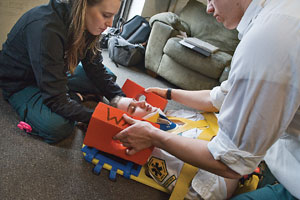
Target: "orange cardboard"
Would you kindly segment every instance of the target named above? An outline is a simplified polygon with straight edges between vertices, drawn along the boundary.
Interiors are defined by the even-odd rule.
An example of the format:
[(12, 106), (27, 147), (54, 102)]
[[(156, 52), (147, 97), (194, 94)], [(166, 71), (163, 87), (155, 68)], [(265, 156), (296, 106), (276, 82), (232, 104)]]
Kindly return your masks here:
[[(127, 149), (118, 141), (112, 140), (113, 136), (129, 126), (124, 120), (122, 116), (125, 112), (100, 102), (97, 106), (93, 114), (88, 127), (84, 141), (84, 144), (90, 147), (93, 147), (101, 151), (103, 151), (133, 162), (142, 165), (146, 163), (153, 150), (153, 147), (148, 148), (141, 151), (131, 156), (128, 156), (125, 151)], [(159, 128), (157, 124), (149, 122), (153, 125)], [(134, 117), (136, 119), (142, 120), (142, 119)]]
[(134, 82), (129, 79), (127, 79), (122, 88), (123, 91), (127, 97), (133, 98), (137, 100), (143, 95), (146, 97), (145, 101), (151, 105), (159, 108), (162, 110), (164, 110), (168, 102), (167, 100), (151, 92), (148, 93), (144, 91), (146, 89)]

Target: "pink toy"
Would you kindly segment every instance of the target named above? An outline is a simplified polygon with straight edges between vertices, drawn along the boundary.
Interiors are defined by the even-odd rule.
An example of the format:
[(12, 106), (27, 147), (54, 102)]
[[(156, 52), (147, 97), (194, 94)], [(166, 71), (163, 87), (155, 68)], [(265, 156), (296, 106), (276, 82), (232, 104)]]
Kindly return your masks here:
[(22, 130), (24, 130), (28, 133), (31, 133), (32, 131), (32, 127), (30, 125), (23, 121), (20, 121), (18, 125), (16, 126)]

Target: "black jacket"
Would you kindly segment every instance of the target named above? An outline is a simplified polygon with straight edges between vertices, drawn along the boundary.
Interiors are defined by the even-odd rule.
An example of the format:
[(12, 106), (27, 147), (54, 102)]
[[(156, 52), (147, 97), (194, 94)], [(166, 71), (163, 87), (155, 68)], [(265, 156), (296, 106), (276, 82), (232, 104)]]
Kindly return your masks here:
[[(30, 85), (35, 85), (40, 89), (44, 104), (48, 106), (52, 111), (70, 120), (85, 122), (89, 122), (93, 111), (69, 98), (67, 83), (67, 68), (64, 62), (64, 57), (67, 40), (67, 33), (69, 22), (70, 5), (63, 3), (59, 3), (55, 0), (50, 0), (49, 4), (33, 8), (22, 16), (14, 26), (9, 34), (0, 54), (0, 87), (7, 93), (12, 94), (21, 90)], [(102, 57), (100, 53), (92, 63), (89, 58), (90, 53), (88, 52), (86, 57), (81, 60), (84, 70), (89, 78), (102, 93), (105, 96), (110, 99), (117, 95), (124, 95), (121, 89), (116, 83), (112, 81), (112, 76), (106, 71), (102, 61)]]

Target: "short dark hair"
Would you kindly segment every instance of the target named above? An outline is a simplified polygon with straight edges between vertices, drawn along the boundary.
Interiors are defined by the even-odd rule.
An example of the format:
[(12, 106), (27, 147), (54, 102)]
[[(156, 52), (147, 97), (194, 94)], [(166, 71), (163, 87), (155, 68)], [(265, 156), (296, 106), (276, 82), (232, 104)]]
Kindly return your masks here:
[(116, 96), (110, 101), (109, 105), (113, 107), (118, 108), (118, 104), (122, 97), (123, 98), (122, 96)]

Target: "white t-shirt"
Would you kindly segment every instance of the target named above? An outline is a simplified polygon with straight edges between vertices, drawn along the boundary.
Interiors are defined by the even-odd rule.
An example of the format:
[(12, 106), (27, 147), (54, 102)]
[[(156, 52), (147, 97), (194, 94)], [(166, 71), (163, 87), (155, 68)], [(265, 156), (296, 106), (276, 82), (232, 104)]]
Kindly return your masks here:
[(228, 80), (211, 91), (211, 99), (214, 106), (220, 109), (218, 120), (219, 126), (219, 133), (207, 146), (216, 160), (220, 160), (236, 172), (242, 175), (251, 173), (263, 158), (265, 159), (270, 169), (274, 175), (294, 197), (300, 198), (300, 188), (299, 184), (300, 176), (300, 114), (298, 110), (300, 103), (300, 0), (253, 0), (249, 6), (237, 28), (241, 40), (232, 59), (231, 68)]

